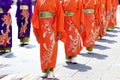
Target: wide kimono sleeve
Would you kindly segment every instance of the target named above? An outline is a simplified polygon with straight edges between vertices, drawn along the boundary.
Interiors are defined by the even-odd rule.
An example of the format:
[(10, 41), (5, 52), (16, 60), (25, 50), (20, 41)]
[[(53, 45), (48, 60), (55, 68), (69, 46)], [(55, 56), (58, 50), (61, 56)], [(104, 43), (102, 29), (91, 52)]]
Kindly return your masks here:
[(58, 6), (57, 11), (57, 16), (56, 14), (57, 22), (57, 32), (63, 32), (64, 30), (64, 13), (62, 7), (62, 6), (58, 0), (56, 0), (57, 2), (57, 8)]
[(113, 2), (114, 6), (115, 10), (114, 8), (115, 12), (116, 12), (118, 8), (119, 2), (120, 1), (116, 0)]
[(29, 13), (30, 15), (29, 16), (31, 19), (32, 15), (32, 0), (28, 0), (30, 1), (29, 4)]
[(19, 18), (20, 14), (20, 2), (21, 1), (17, 0), (16, 6), (17, 6), (16, 14), (15, 17)]
[(57, 14), (58, 12), (57, 20), (57, 24), (58, 28), (57, 26), (57, 32), (62, 32), (60, 39), (62, 42), (66, 42), (66, 34), (64, 28), (64, 15), (65, 17), (62, 5), (63, 1), (62, 1), (61, 5), (57, 0), (57, 2), (59, 6), (58, 5), (58, 9)]
[(97, 4), (96, 2), (95, 11), (95, 19), (98, 26), (99, 24), (102, 20), (101, 17), (101, 12), (102, 8), (101, 4), (102, 6), (101, 1), (98, 0)]
[(112, 8), (111, 0), (107, 0), (107, 4), (106, 9), (107, 7), (107, 13), (111, 13), (109, 12)]
[(81, 1), (79, 0), (79, 4), (78, 9), (72, 17), (72, 20), (75, 25), (80, 32), (81, 32), (82, 28), (83, 30), (84, 22), (84, 16), (83, 5)]
[(9, 9), (10, 9), (13, 2), (12, 0), (0, 0), (0, 6), (2, 9), (4, 13), (8, 13)]
[(118, 0), (112, 0), (112, 5), (115, 7), (117, 7), (119, 4)]
[(40, 43), (39, 36), (40, 38), (39, 33), (39, 0), (36, 0), (36, 2), (33, 15), (32, 14), (32, 19), (31, 19), (33, 27), (33, 31), (36, 38), (38, 42), (39, 43)]

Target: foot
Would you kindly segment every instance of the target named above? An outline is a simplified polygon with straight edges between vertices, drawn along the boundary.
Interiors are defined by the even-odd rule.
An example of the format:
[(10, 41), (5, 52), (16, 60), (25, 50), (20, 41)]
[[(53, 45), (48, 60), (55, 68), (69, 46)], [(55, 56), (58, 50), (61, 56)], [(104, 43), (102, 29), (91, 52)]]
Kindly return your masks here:
[(46, 73), (42, 76), (40, 77), (42, 78), (47, 78), (48, 74)]
[(86, 53), (91, 54), (92, 54), (92, 51), (89, 51)]
[(66, 61), (66, 63), (78, 64), (77, 63), (76, 57), (74, 57)]
[(76, 61), (77, 57), (73, 57), (71, 60), (72, 64), (77, 64), (77, 59)]
[(1, 55), (5, 54), (4, 50), (0, 50), (0, 55)]
[(28, 43), (28, 42), (23, 42), (19, 45), (22, 47), (23, 47), (29, 44)]
[(44, 78), (44, 80), (50, 79), (51, 80), (52, 79), (53, 80), (55, 77), (53, 72), (51, 70), (50, 73), (47, 74), (47, 73), (40, 77), (43, 78)]
[(5, 50), (5, 53), (10, 53), (12, 51), (10, 50)]
[(51, 70), (49, 74), (48, 72), (47, 78), (49, 78), (52, 79), (50, 78), (54, 79), (55, 77), (53, 72)]
[(0, 50), (0, 55), (2, 55), (6, 53), (10, 53), (12, 51), (10, 50)]
[(86, 47), (86, 50), (89, 52), (93, 51), (93, 47)]
[(24, 47), (24, 44), (22, 43), (19, 45), (22, 47)]
[(107, 29), (110, 30), (114, 30), (115, 27), (113, 26), (111, 26)]

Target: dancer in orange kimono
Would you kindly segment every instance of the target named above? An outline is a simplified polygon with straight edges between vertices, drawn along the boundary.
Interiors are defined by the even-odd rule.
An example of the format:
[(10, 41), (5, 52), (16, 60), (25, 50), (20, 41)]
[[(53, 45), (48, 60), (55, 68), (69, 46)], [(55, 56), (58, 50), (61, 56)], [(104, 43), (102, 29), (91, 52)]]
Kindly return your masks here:
[(80, 36), (81, 29), (83, 25), (84, 21), (83, 16), (84, 16), (83, 12), (83, 8), (81, 0), (64, 0), (62, 1), (63, 9), (65, 14), (65, 18), (64, 20), (65, 24), (64, 27), (66, 35), (66, 39), (65, 37), (66, 40), (64, 44), (65, 48), (66, 58), (67, 58), (67, 62), (70, 63), (76, 64), (77, 62), (76, 63), (76, 58), (79, 53), (82, 49), (83, 45), (81, 35)]
[(109, 24), (108, 27), (109, 25), (108, 29), (114, 29), (117, 24), (116, 15), (117, 8), (118, 4), (118, 0), (112, 0), (111, 4), (112, 2), (112, 12)]
[(100, 26), (99, 35), (101, 38), (105, 35), (108, 28), (108, 24), (110, 20), (111, 15), (111, 11), (112, 7), (111, 4), (111, 0), (101, 0), (101, 19), (102, 19), (100, 23)]
[(58, 41), (60, 38), (62, 31), (63, 33), (64, 27), (63, 28), (64, 24), (64, 15), (62, 7), (59, 1), (60, 0), (36, 0), (36, 3), (34, 13), (32, 17), (32, 20), (34, 33), (38, 42), (40, 45), (40, 53), (41, 67), (42, 71), (46, 74), (42, 77), (49, 78), (55, 79), (54, 78), (54, 74), (53, 72), (56, 64), (57, 52), (58, 45)]
[(100, 8), (101, 6), (101, 15), (100, 13), (101, 19), (102, 19), (100, 23), (99, 36), (102, 37), (105, 35), (106, 31), (106, 26), (107, 20), (106, 22), (107, 10), (107, 0), (101, 0), (100, 4), (101, 2), (100, 6), (101, 4)]
[(87, 51), (88, 49), (88, 52), (92, 51), (97, 37), (98, 37), (99, 28), (98, 27), (99, 17), (100, 19), (99, 14), (100, 16), (99, 11), (99, 5), (100, 7), (99, 2), (98, 0), (83, 0), (84, 13), (84, 17), (85, 23), (83, 27), (82, 36), (83, 42), (83, 46), (86, 47)]

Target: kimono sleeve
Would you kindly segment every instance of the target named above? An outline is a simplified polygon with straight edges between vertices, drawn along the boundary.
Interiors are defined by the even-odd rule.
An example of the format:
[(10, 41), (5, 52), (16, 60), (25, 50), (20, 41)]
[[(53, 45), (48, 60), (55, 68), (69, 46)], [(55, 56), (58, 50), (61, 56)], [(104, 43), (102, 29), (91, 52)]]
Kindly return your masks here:
[(112, 8), (111, 0), (107, 0), (107, 13), (111, 13), (109, 12)]
[(79, 8), (78, 9), (72, 17), (72, 20), (75, 25), (80, 32), (82, 28), (83, 30), (84, 23), (84, 19), (83, 6), (81, 1), (79, 1), (79, 7), (78, 5)]
[(57, 32), (63, 32), (64, 30), (64, 13), (62, 7), (62, 6), (58, 0), (57, 1), (58, 8), (57, 11), (57, 17), (56, 15), (57, 19)]
[(118, 2), (119, 4), (118, 0), (112, 0), (112, 4), (115, 8), (116, 7), (119, 5)]
[(102, 2), (98, 1), (95, 8), (95, 17), (97, 25), (99, 24), (99, 21), (100, 23), (102, 19), (101, 18), (101, 10), (102, 6), (101, 8), (101, 3)]
[(30, 14), (29, 16), (31, 19), (32, 15), (32, 0), (30, 0), (29, 5), (29, 12)]

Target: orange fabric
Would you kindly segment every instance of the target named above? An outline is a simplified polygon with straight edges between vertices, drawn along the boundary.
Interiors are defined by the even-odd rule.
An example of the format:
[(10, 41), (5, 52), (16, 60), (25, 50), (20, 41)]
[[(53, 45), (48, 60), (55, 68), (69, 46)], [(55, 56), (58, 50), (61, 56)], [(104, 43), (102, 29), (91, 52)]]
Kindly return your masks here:
[(82, 2), (79, 0), (68, 0), (70, 1), (63, 0), (62, 3), (64, 12), (68, 11), (69, 12), (74, 12), (74, 15), (70, 16), (65, 15), (65, 21), (64, 19), (65, 24), (64, 27), (66, 35), (66, 42), (64, 43), (66, 56), (76, 56), (81, 51), (83, 46), (82, 39), (80, 33), (81, 28), (79, 27), (82, 27), (84, 23), (83, 12)]
[(112, 3), (110, 2), (113, 0), (106, 0), (107, 2), (106, 6), (107, 8), (107, 12), (111, 11), (112, 7)]
[(105, 3), (105, 8), (102, 8), (102, 12), (101, 15), (102, 21), (100, 27), (99, 35), (102, 36), (104, 36), (106, 33), (106, 29), (107, 31), (108, 27), (111, 23), (110, 24), (110, 20), (112, 17), (112, 5), (111, 1), (113, 0), (101, 0), (101, 8), (103, 3), (104, 5)]
[(66, 16), (65, 19), (65, 26), (66, 38), (66, 42), (64, 43), (66, 56), (69, 56), (67, 57), (71, 56), (75, 56), (79, 54), (83, 47), (82, 39), (80, 34), (78, 30), (74, 24), (71, 19), (71, 17)]
[(111, 5), (112, 3), (112, 11), (110, 20), (109, 25), (110, 28), (111, 26), (114, 27), (117, 25), (116, 14), (118, 4), (118, 0), (112, 0)]
[[(107, 15), (107, 0), (101, 0), (100, 3), (101, 7), (100, 5), (101, 9), (101, 13), (100, 16), (101, 14), (101, 18), (102, 20), (100, 22), (99, 37), (100, 36), (104, 36), (106, 33), (107, 27), (107, 23), (106, 19)], [(104, 8), (103, 6), (104, 4)]]
[(118, 0), (113, 0), (111, 1), (112, 5), (112, 6), (117, 7), (119, 4)]
[(98, 28), (99, 30), (98, 25), (98, 23), (100, 19), (100, 15), (99, 17), (100, 13), (99, 5), (100, 7), (100, 5), (98, 0), (83, 0), (83, 5), (84, 9), (93, 9), (96, 11), (93, 13), (84, 13), (84, 17), (85, 23), (83, 27), (82, 37), (83, 41), (83, 46), (88, 47), (94, 47), (95, 40), (96, 40), (98, 36), (98, 30), (99, 32)]
[[(33, 29), (34, 32), (37, 40), (40, 44), (40, 55), (41, 65), (41, 69), (44, 70), (50, 68), (55, 68), (56, 63), (57, 51), (57, 47), (58, 49), (57, 45), (59, 45), (56, 43), (58, 43), (56, 39), (58, 31), (59, 32), (63, 32), (64, 28), (63, 25), (64, 27), (64, 12), (63, 14), (61, 3), (60, 5), (59, 0), (36, 0), (36, 3), (34, 13), (32, 17)], [(40, 17), (39, 13), (42, 12), (52, 12), (56, 15), (52, 18), (40, 18)], [(38, 35), (35, 34), (38, 33)], [(39, 35), (39, 39), (38, 37)]]
[(110, 20), (111, 17), (112, 13), (111, 15), (112, 11), (112, 5), (111, 0), (107, 0), (107, 10), (106, 23), (106, 29), (108, 29), (109, 25), (108, 27)]
[(100, 22), (102, 21), (101, 14), (102, 10), (101, 5), (101, 0), (97, 0), (95, 10), (95, 18), (96, 24), (95, 35), (95, 39), (96, 41), (99, 40), (99, 36), (100, 26)]
[[(78, 29), (79, 31), (80, 29), (80, 25), (82, 25), (83, 27), (84, 23), (84, 16), (82, 2), (79, 0), (78, 1), (77, 3), (75, 0), (73, 1), (71, 0), (69, 4), (69, 5), (66, 6), (66, 5), (65, 1), (67, 0), (63, 0), (62, 5), (63, 3), (63, 8), (65, 8), (64, 11), (75, 12), (75, 14), (71, 17), (73, 18), (71, 18), (73, 22), (76, 26)], [(78, 11), (77, 9), (78, 7)], [(78, 5), (78, 3), (79, 3), (79, 4)]]

